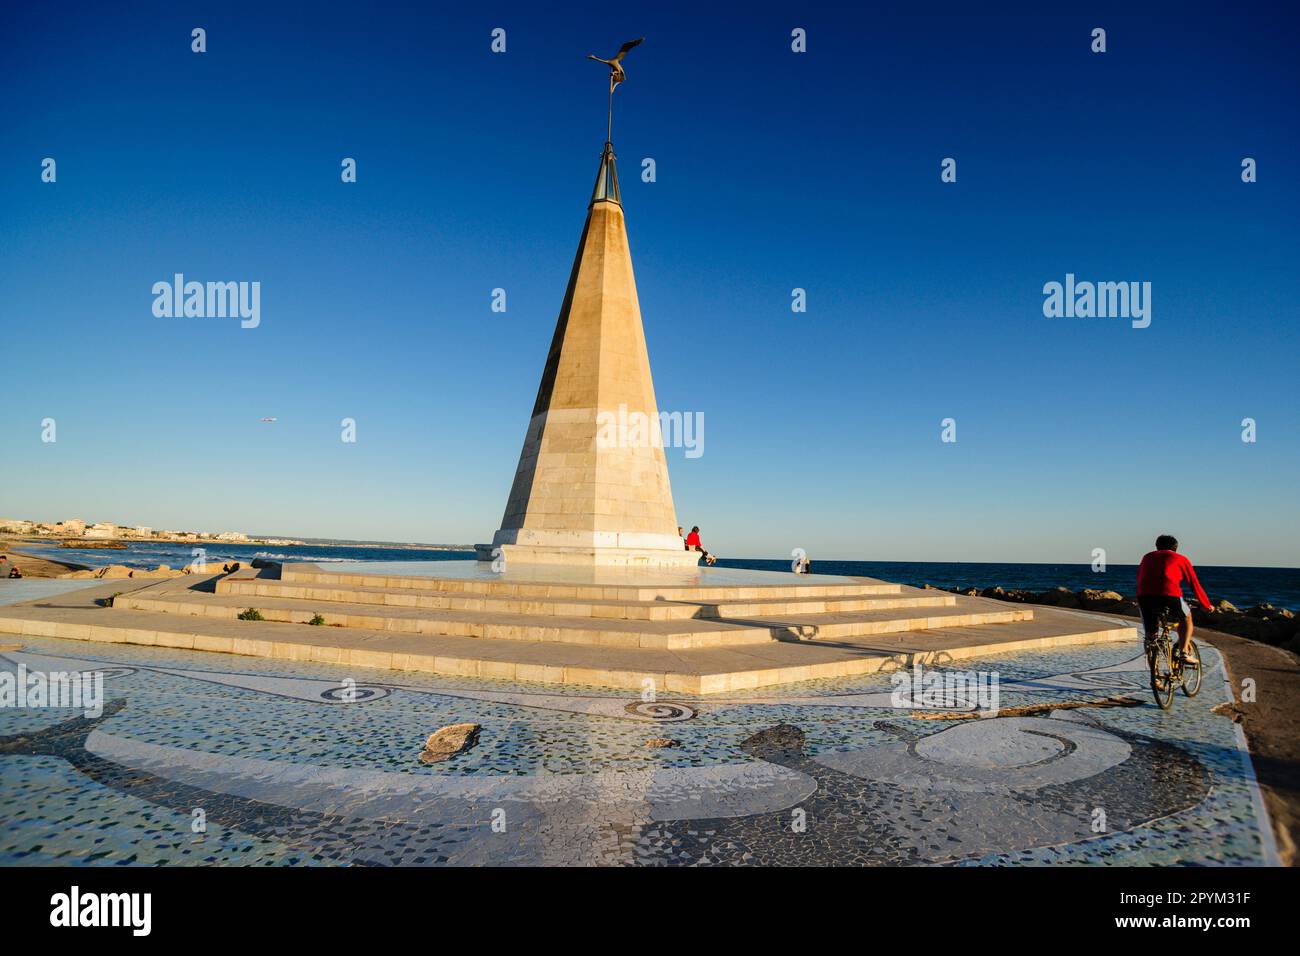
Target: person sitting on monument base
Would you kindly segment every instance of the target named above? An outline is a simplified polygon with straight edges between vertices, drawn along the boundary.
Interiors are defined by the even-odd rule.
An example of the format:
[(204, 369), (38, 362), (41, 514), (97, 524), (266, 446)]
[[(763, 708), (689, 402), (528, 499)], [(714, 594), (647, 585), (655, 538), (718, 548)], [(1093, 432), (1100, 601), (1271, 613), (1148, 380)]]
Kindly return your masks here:
[(702, 545), (699, 533), (700, 530), (698, 526), (693, 526), (690, 533), (685, 537), (687, 551), (694, 550), (700, 552), (708, 565), (712, 565), (716, 563), (716, 558), (704, 549)]

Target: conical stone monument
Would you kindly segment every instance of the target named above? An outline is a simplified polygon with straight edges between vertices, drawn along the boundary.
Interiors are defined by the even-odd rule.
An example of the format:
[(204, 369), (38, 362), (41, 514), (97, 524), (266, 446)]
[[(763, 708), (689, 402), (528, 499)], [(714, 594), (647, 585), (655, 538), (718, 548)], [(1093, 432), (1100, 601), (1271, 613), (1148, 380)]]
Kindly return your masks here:
[(612, 146), (606, 143), (581, 237), (502, 522), (490, 546), (479, 546), (479, 558), (488, 559), (497, 548), (508, 563), (551, 563), (602, 566), (691, 567), (701, 556), (686, 552), (677, 527), (666, 461), (659, 434), (659, 418), (634, 278)]
[[(490, 545), (477, 545), (480, 560), (503, 556), (508, 563), (681, 568), (697, 565), (700, 554), (686, 552), (679, 534), (659, 427), (659, 418), (633, 272), (612, 144), (605, 142), (591, 201), (502, 522)], [(619, 64), (625, 47), (611, 64), (611, 118), (613, 89), (624, 75)]]

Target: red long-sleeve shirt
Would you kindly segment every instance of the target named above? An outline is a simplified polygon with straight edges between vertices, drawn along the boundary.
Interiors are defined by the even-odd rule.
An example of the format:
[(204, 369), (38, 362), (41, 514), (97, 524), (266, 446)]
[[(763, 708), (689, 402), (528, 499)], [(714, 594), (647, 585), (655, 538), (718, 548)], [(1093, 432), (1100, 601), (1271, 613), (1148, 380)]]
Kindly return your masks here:
[(685, 540), (687, 547), (702, 547), (699, 533), (691, 531), (687, 536)]
[(1211, 607), (1211, 601), (1201, 586), (1191, 562), (1184, 556), (1174, 551), (1158, 550), (1147, 553), (1143, 558), (1138, 569), (1137, 586), (1137, 596), (1155, 595), (1177, 597), (1182, 597), (1182, 584), (1185, 580), (1191, 584), (1202, 606)]

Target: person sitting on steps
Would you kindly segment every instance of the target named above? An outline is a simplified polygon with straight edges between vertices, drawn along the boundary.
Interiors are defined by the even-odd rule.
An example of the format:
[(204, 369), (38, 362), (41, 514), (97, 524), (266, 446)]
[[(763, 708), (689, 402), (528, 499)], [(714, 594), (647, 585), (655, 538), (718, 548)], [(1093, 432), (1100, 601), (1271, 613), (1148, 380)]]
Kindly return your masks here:
[(703, 548), (699, 534), (700, 528), (694, 525), (685, 540), (687, 551), (694, 550), (700, 552), (703, 556), (706, 564), (711, 565), (716, 564), (716, 557), (712, 555)]

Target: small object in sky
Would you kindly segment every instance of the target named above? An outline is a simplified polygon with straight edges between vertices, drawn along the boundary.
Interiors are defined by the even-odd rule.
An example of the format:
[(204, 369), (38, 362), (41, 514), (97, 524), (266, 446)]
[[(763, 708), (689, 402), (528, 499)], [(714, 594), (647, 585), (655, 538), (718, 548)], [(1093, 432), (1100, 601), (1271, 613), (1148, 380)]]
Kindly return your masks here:
[(259, 420), (262, 423), (275, 423), (279, 420), (275, 417), (264, 417)]

